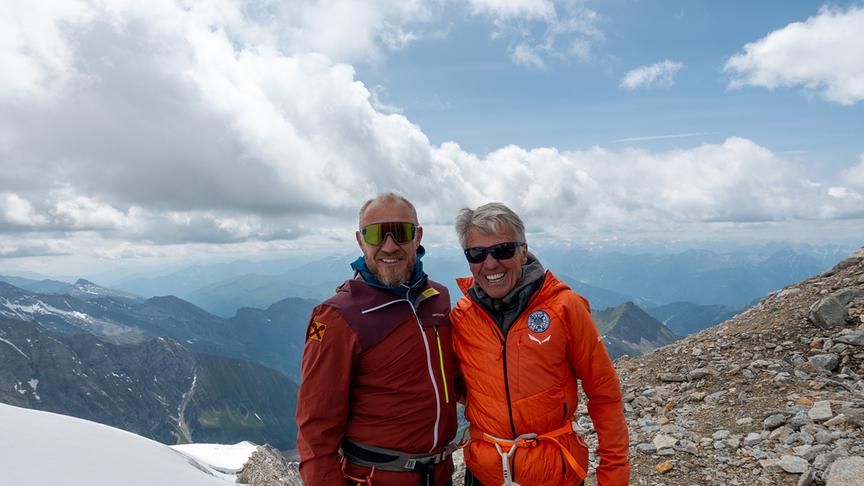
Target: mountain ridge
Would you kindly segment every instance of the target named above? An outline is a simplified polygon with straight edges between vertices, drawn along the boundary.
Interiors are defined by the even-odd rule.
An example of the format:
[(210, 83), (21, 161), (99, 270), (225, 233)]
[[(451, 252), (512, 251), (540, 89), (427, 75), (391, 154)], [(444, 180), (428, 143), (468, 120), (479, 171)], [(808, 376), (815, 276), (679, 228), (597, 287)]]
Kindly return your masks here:
[(628, 301), (617, 306), (601, 310), (592, 311), (592, 316), (602, 336), (608, 352), (613, 359), (625, 355), (640, 355), (670, 343), (677, 339), (673, 332), (634, 303)]
[[(285, 450), (294, 446), (296, 431), (293, 414), (298, 386), (282, 374), (259, 365), (228, 358), (189, 352), (177, 342), (161, 336), (135, 345), (119, 345), (103, 342), (90, 334), (83, 333), (70, 336), (55, 336), (34, 321), (23, 321), (0, 316), (0, 402), (23, 407), (65, 414), (120, 428), (168, 444), (199, 440), (238, 442), (247, 439), (267, 442)], [(238, 425), (236, 417), (247, 417)], [(254, 385), (254, 393), (247, 389)]]
[(307, 321), (316, 301), (289, 297), (274, 303), (266, 309), (243, 309), (230, 319), (215, 316), (189, 302), (174, 296), (159, 296), (144, 300), (135, 300), (109, 295), (84, 293), (85, 298), (62, 294), (43, 294), (30, 292), (0, 281), (0, 315), (23, 319), (34, 319), (50, 330), (66, 335), (83, 332), (90, 333), (108, 342), (119, 344), (136, 344), (158, 336), (167, 336), (181, 343), (193, 351), (257, 362), (285, 373), (299, 381), (300, 362)]

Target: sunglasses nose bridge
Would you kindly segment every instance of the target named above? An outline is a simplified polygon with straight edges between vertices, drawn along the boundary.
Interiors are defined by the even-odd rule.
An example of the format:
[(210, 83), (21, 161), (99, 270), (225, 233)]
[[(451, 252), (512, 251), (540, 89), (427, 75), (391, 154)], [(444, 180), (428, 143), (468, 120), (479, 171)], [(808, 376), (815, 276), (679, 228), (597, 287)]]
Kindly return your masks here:
[[(492, 251), (487, 250), (484, 255), (483, 259), (480, 263), (485, 266), (492, 266), (497, 265), (498, 259), (494, 256)], [(491, 260), (491, 265), (487, 265), (487, 262), (490, 262)]]
[(387, 232), (384, 236), (382, 241), (380, 245), (387, 248), (400, 247), (395, 237), (392, 232)]

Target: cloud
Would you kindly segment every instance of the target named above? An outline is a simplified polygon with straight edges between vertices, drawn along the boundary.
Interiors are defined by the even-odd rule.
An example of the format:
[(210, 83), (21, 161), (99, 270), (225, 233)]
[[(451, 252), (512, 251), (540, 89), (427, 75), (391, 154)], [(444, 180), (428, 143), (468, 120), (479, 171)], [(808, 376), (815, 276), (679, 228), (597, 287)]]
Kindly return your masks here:
[(74, 254), (76, 249), (66, 241), (47, 240), (29, 237), (26, 241), (19, 238), (14, 238), (4, 237), (0, 233), (0, 259), (9, 258), (43, 257), (44, 256), (64, 256)]
[(734, 55), (726, 62), (725, 71), (733, 75), (729, 86), (736, 89), (745, 86), (765, 87), (772, 90), (778, 87), (800, 87), (807, 91), (817, 92), (827, 100), (845, 105), (851, 105), (864, 100), (864, 58), (861, 54), (861, 47), (864, 43), (864, 6), (856, 5), (845, 9), (825, 7), (814, 17), (809, 18), (805, 21), (792, 23), (744, 46), (744, 53)]
[(468, 13), (491, 22), (493, 28), (491, 37), (509, 42), (508, 50), (510, 58), (515, 64), (534, 69), (545, 69), (548, 60), (563, 60), (575, 58), (581, 61), (590, 61), (593, 46), (604, 39), (604, 35), (598, 26), (600, 19), (596, 12), (583, 6), (580, 2), (541, 0), (471, 0)]
[[(167, 0), (103, 4), (70, 1), (24, 31), (20, 42), (0, 42), (0, 57), (30, 65), (26, 78), (0, 86), (0, 245), (5, 256), (81, 251), (104, 259), (147, 255), (151, 245), (207, 247), (292, 244), (296, 246), (350, 243), (358, 204), (377, 193), (394, 190), (413, 199), (425, 224), (450, 227), (457, 209), (499, 199), (520, 210), (536, 229), (566, 238), (605, 232), (678, 231), (685, 225), (863, 217), (856, 168), (851, 168), (848, 185), (808, 180), (797, 164), (749, 140), (732, 137), (722, 143), (664, 152), (596, 147), (581, 151), (506, 146), (482, 157), (464, 150), (453, 142), (433, 146), (421, 129), (401, 114), (390, 112), (356, 76), (353, 67), (319, 52), (283, 51), (264, 41), (286, 35), (260, 18), (267, 14), (240, 10), (234, 2), (175, 2)], [(43, 2), (20, 3), (20, 9), (42, 9)], [(8, 31), (9, 17), (0, 17), (0, 34)], [(446, 241), (454, 236), (449, 232), (425, 237)], [(35, 10), (24, 16), (42, 19)], [(51, 240), (55, 246), (34, 244)], [(367, 39), (367, 31), (353, 34)]]
[(631, 137), (618, 139), (613, 141), (613, 143), (622, 143), (629, 142), (648, 141), (661, 140), (681, 138), (686, 138), (700, 136), (704, 135), (704, 133), (682, 133), (678, 134), (656, 135), (647, 136)]
[[(244, 47), (228, 34), (231, 29), (212, 28), (213, 18), (207, 13), (162, 1), (162, 9), (140, 10), (133, 4), (96, 15), (62, 19), (28, 35), (35, 38), (61, 36), (64, 45), (75, 46), (60, 65), (35, 56), (34, 66), (54, 69), (42, 89), (24, 93), (11, 87), (0, 94), (4, 107), (0, 120), (10, 140), (0, 146), (0, 190), (38, 203), (45, 215), (52, 210), (57, 222), (69, 228), (133, 226), (128, 213), (133, 206), (157, 212), (198, 212), (229, 210), (254, 214), (289, 215), (313, 212), (350, 211), (345, 207), (380, 184), (392, 185), (411, 178), (413, 168), (395, 161), (416, 158), (429, 150), (427, 137), (404, 117), (379, 113), (370, 105), (370, 92), (354, 78), (354, 69), (319, 54), (284, 55), (262, 47)], [(394, 163), (392, 172), (374, 177), (378, 163)], [(26, 47), (12, 46), (12, 55), (25, 55)], [(87, 204), (101, 204), (99, 213)]]
[(554, 2), (547, 0), (471, 0), (470, 5), (472, 13), (476, 15), (485, 15), (491, 17), (497, 21), (505, 21), (519, 19), (552, 21), (556, 16), (556, 11)]
[(35, 211), (32, 204), (17, 194), (11, 193), (0, 193), (0, 228), (6, 227), (10, 228), (21, 227), (37, 227), (43, 225), (47, 222), (46, 218)]
[(549, 229), (557, 227), (556, 234), (575, 238), (581, 233), (599, 234), (625, 231), (629, 234), (663, 230), (674, 232), (687, 225), (735, 224), (833, 218), (862, 217), (864, 213), (854, 192), (839, 194), (831, 186), (807, 179), (801, 167), (746, 139), (733, 137), (720, 144), (705, 144), (692, 149), (655, 152), (634, 149), (610, 150), (598, 147), (583, 151), (563, 152), (549, 148), (529, 150), (514, 146), (503, 148), (480, 160), (459, 159), (459, 154), (450, 149), (449, 157), (459, 160), (467, 182), (478, 191), (476, 203), (492, 200), (507, 201), (536, 226)]
[(620, 87), (630, 90), (657, 87), (668, 88), (674, 85), (675, 76), (679, 70), (683, 67), (683, 63), (670, 61), (668, 59), (652, 65), (639, 67), (628, 72), (623, 78), (621, 82)]
[(276, 46), (285, 54), (316, 53), (324, 55), (337, 62), (353, 63), (376, 62), (388, 52), (402, 49), (426, 35), (423, 30), (438, 4), (417, 0), (267, 0), (239, 3), (226, 0), (212, 0), (207, 2), (196, 2), (194, 9), (224, 30), (229, 37), (245, 46), (265, 45)]
[(58, 196), (49, 212), (53, 218), (55, 224), (69, 230), (116, 230), (128, 225), (128, 220), (131, 215), (125, 213), (110, 205), (102, 203), (90, 197), (78, 195), (71, 195), (65, 190), (66, 194)]
[(510, 56), (514, 63), (530, 67), (541, 69), (545, 69), (545, 62), (542, 57), (535, 48), (525, 44), (518, 44), (512, 51)]

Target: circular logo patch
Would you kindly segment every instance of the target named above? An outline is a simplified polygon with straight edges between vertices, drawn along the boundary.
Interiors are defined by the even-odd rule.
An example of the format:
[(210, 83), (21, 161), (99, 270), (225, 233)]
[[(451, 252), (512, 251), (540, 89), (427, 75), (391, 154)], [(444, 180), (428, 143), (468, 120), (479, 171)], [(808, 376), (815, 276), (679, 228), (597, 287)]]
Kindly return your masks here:
[(536, 333), (541, 333), (545, 331), (549, 328), (550, 324), (550, 316), (544, 311), (540, 310), (532, 313), (528, 316), (527, 324), (530, 330)]

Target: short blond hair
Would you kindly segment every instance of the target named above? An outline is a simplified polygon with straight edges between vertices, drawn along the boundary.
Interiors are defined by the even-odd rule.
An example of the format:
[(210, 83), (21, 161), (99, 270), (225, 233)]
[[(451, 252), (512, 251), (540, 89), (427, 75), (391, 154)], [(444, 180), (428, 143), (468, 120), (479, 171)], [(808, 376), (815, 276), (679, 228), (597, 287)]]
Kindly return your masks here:
[(386, 192), (388, 193), (383, 193), (373, 198), (366, 201), (360, 208), (358, 218), (358, 222), (362, 222), (364, 213), (366, 210), (372, 203), (380, 201), (385, 202), (400, 202), (404, 204), (409, 208), (413, 218), (413, 223), (418, 224), (418, 221), (416, 209), (412, 203), (404, 197), (393, 192)]

